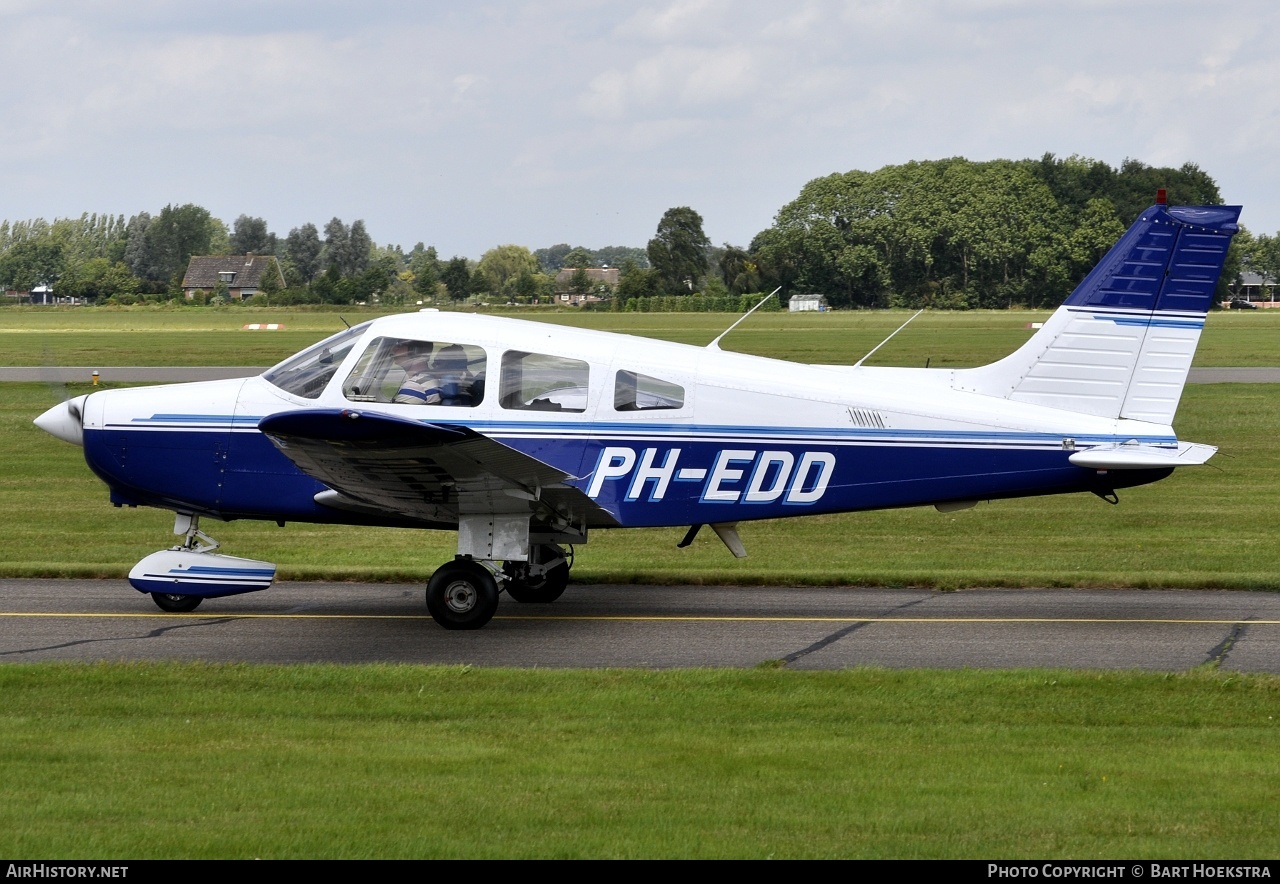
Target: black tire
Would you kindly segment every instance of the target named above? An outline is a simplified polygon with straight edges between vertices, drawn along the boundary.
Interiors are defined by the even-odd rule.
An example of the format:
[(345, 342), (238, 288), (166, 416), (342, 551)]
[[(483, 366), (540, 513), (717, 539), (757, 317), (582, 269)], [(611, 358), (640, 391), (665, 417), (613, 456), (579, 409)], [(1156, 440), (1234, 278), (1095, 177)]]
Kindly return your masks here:
[(469, 560), (456, 560), (439, 567), (429, 580), (426, 591), (426, 605), (432, 617), (443, 628), (451, 630), (470, 630), (482, 628), (493, 617), (498, 605), (498, 587), (495, 579), (484, 566)]
[(504, 564), (504, 572), (510, 576), (505, 588), (508, 596), (519, 603), (550, 603), (556, 601), (563, 593), (569, 584), (570, 570), (568, 562), (562, 562), (552, 568), (539, 578), (531, 579), (520, 575), (527, 573), (526, 563), (509, 562)]
[(183, 613), (195, 610), (203, 600), (202, 596), (175, 594), (151, 593), (151, 598), (160, 609), (168, 613)]

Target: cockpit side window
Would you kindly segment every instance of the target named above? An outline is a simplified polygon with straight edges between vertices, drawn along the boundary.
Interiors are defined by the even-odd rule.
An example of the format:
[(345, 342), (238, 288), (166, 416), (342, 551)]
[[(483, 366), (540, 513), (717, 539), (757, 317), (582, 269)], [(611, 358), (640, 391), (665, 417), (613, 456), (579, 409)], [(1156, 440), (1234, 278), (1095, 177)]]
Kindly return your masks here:
[(308, 399), (317, 399), (321, 394), (357, 340), (367, 329), (369, 323), (363, 323), (329, 338), (300, 353), (271, 369), (263, 375), (264, 379), (286, 392)]
[(394, 337), (378, 337), (370, 343), (343, 384), (343, 396), (350, 401), (473, 407), (483, 401), (486, 366), (486, 352), (479, 346), (440, 341), (427, 341)]
[(636, 372), (619, 370), (615, 377), (614, 400), (614, 410), (619, 411), (672, 410), (683, 407), (686, 392), (680, 385), (654, 377)]
[(502, 357), (500, 404), (504, 409), (564, 412), (584, 412), (587, 406), (589, 385), (589, 367), (587, 362), (566, 357), (509, 350)]

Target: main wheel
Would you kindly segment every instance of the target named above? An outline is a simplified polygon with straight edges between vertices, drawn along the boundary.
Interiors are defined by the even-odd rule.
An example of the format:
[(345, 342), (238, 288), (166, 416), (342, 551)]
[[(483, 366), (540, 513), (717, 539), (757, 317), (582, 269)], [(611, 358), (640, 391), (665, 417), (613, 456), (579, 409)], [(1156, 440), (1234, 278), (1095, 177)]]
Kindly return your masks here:
[(156, 593), (151, 593), (151, 598), (160, 609), (169, 613), (181, 613), (193, 611), (202, 603), (204, 597), (191, 595)]
[(528, 565), (522, 562), (506, 562), (503, 569), (509, 578), (505, 588), (506, 593), (517, 602), (526, 603), (550, 603), (558, 599), (564, 592), (569, 582), (570, 570), (568, 562), (563, 562), (553, 567), (537, 578), (528, 578)]
[(498, 607), (498, 590), (496, 581), (487, 569), (474, 561), (459, 559), (439, 567), (429, 580), (426, 591), (426, 605), (433, 619), (445, 629), (456, 630), (480, 629), (491, 619)]

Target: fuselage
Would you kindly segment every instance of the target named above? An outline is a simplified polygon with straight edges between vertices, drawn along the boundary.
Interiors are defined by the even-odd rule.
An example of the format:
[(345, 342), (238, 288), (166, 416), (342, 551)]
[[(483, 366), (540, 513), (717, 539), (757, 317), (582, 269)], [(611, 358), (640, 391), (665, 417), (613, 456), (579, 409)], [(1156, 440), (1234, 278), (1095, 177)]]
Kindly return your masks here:
[[(939, 370), (806, 365), (628, 336), (462, 313), (421, 312), (378, 319), (339, 334), (255, 378), (97, 392), (83, 402), (83, 442), (87, 463), (110, 487), (113, 501), (220, 518), (453, 527), (383, 514), (358, 513), (316, 502), (327, 486), (298, 469), (257, 427), (269, 415), (314, 408), (374, 412), (434, 425), (466, 427), (556, 468), (609, 515), (595, 517), (594, 527), (686, 525), (1091, 490), (1101, 492), (1160, 479), (1169, 469), (1130, 470), (1109, 474), (1073, 465), (1068, 457), (1085, 448), (1134, 441), (1151, 446), (1177, 445), (1169, 425), (1091, 416), (952, 388)], [(415, 401), (403, 393), (415, 375), (395, 362), (394, 344), (421, 341), (426, 351)]]

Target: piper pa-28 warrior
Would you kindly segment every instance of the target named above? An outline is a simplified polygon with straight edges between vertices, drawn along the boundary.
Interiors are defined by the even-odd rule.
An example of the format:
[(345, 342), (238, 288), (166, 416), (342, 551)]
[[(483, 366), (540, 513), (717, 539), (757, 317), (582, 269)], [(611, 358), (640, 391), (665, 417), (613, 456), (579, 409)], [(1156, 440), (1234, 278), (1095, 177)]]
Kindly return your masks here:
[(166, 611), (190, 611), (204, 599), (266, 589), (275, 578), (274, 564), (218, 554), (201, 521), (250, 519), (457, 530), (457, 557), (436, 569), (426, 588), (426, 605), (445, 629), (479, 629), (495, 614), (502, 591), (517, 602), (551, 603), (567, 588), (573, 547), (599, 529), (667, 526), (687, 528), (682, 546), (709, 525), (734, 555), (746, 555), (736, 527), (742, 521), (925, 505), (947, 511), (994, 499), (1088, 491), (1114, 502), (1117, 489), (1158, 481), (1180, 466), (1204, 464), (1216, 448), (1178, 440), (1171, 426), (1241, 208), (1165, 206), (1162, 193), (1034, 335), (1012, 355), (980, 368), (942, 369), (799, 364), (694, 346), (487, 316), (429, 311), (383, 317), (346, 329), (253, 378), (95, 392), (63, 402), (37, 418), (38, 427), (83, 447), (88, 466), (107, 484), (113, 504), (172, 509), (180, 544), (139, 561), (128, 580)]

